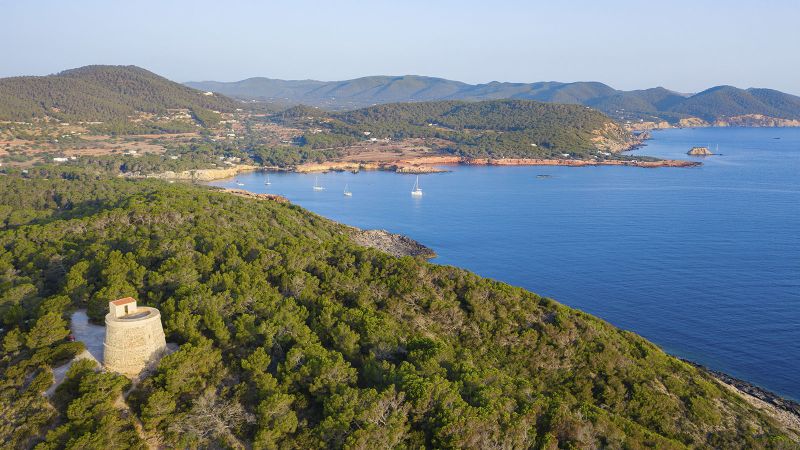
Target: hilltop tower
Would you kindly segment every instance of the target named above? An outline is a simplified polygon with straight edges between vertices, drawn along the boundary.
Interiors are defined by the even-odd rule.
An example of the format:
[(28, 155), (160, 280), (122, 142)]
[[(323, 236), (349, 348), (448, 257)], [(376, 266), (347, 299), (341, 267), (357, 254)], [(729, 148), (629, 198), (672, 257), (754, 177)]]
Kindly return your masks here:
[(166, 350), (166, 343), (161, 321), (160, 313), (157, 309), (149, 307), (138, 307), (135, 299), (129, 297), (109, 302), (109, 313), (105, 316), (106, 331), (104, 345), (104, 366), (110, 371), (117, 372), (134, 379), (147, 366), (157, 361)]

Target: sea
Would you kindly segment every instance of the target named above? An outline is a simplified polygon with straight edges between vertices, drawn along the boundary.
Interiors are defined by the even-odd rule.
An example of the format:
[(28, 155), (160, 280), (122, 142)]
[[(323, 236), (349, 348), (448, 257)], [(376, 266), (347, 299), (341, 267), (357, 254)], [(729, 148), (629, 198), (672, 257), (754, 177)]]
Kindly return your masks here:
[[(256, 192), (280, 194), (299, 205), (335, 221), (367, 229), (384, 229), (408, 236), (432, 248), (439, 255), (431, 262), (461, 267), (482, 275), (530, 290), (599, 317), (621, 328), (633, 331), (660, 345), (666, 352), (732, 375), (800, 402), (800, 128), (698, 128), (655, 131), (647, 144), (632, 154), (702, 161), (702, 166), (692, 168), (580, 167), (485, 167), (451, 166), (446, 173), (419, 175), (423, 197), (409, 195), (417, 176), (378, 171), (313, 174), (269, 173), (270, 185), (265, 185), (266, 173), (250, 173), (211, 184)], [(719, 155), (690, 158), (686, 153), (692, 146), (707, 146)], [(325, 191), (312, 190), (316, 178)], [(346, 184), (353, 196), (342, 195)]]

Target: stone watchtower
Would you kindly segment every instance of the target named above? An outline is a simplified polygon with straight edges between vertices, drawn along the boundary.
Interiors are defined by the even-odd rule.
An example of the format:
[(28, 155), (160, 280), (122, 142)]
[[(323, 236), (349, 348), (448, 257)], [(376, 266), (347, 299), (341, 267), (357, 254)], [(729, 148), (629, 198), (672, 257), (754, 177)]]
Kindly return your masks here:
[(117, 372), (132, 378), (137, 376), (144, 368), (158, 360), (166, 350), (166, 344), (159, 311), (150, 307), (138, 307), (135, 299), (129, 297), (109, 302), (109, 312), (105, 318), (106, 331), (104, 345), (104, 366), (110, 371)]

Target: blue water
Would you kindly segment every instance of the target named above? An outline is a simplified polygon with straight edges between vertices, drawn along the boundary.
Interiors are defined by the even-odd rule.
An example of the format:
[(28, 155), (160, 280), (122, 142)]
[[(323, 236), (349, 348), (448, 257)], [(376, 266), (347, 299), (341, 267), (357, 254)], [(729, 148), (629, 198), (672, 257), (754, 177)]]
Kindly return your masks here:
[[(414, 176), (380, 172), (318, 174), (325, 191), (313, 192), (314, 174), (270, 174), (272, 186), (265, 186), (263, 173), (239, 176), (245, 190), (283, 194), (293, 202), (331, 219), (364, 228), (380, 228), (405, 234), (433, 248), (440, 255), (433, 262), (458, 266), (550, 297), (638, 333), (662, 346), (666, 351), (757, 384), (789, 398), (800, 399), (800, 129), (685, 129), (654, 132), (654, 139), (637, 153), (667, 158), (690, 158), (684, 153), (693, 145), (719, 145), (720, 156), (704, 158), (702, 167), (648, 169), (625, 167), (453, 167), (450, 173), (420, 176), (423, 198), (410, 197)], [(214, 184), (237, 188), (231, 179)], [(354, 196), (341, 195), (346, 182)], [(536, 178), (543, 173), (553, 178)]]

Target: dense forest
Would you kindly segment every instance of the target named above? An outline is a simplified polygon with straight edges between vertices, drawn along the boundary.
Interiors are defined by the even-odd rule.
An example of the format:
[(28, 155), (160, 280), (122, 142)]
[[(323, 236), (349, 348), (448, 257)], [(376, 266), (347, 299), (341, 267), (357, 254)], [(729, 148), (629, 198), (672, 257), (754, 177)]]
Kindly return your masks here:
[(321, 110), (304, 106), (293, 107), (273, 117), (281, 123), (308, 129), (318, 127), (328, 133), (306, 133), (301, 143), (316, 148), (326, 148), (350, 145), (366, 138), (388, 138), (396, 140), (407, 138), (436, 138), (450, 142), (439, 150), (467, 157), (559, 157), (565, 152), (581, 156), (596, 152), (601, 147), (595, 139), (600, 138), (619, 146), (631, 143), (630, 136), (609, 118), (600, 112), (582, 106), (545, 103), (527, 100), (495, 100), (478, 102), (451, 101), (402, 103), (381, 105), (340, 113), (326, 113)]
[[(146, 444), (185, 448), (573, 448), (797, 448), (773, 422), (701, 371), (670, 356), (643, 338), (546, 298), (454, 268), (409, 257), (397, 258), (353, 244), (344, 227), (293, 205), (239, 197), (202, 186), (115, 178), (87, 168), (38, 167), (25, 174), (10, 171), (0, 175), (0, 342), (0, 439), (6, 448), (69, 449), (145, 448)], [(41, 395), (53, 382), (51, 370), (81, 350), (81, 343), (65, 341), (72, 311), (84, 307), (95, 322), (102, 319), (108, 300), (134, 295), (143, 304), (160, 308), (167, 339), (180, 347), (136, 384), (85, 361), (74, 363), (52, 397)]]
[(136, 66), (87, 66), (47, 76), (25, 76), (0, 79), (0, 120), (28, 121), (34, 118), (52, 117), (60, 120), (75, 121), (121, 121), (140, 112), (159, 114), (171, 109), (186, 108), (191, 109), (200, 122), (214, 119), (210, 110), (231, 111), (237, 107), (237, 102), (220, 95), (205, 96), (202, 92), (171, 81)]

